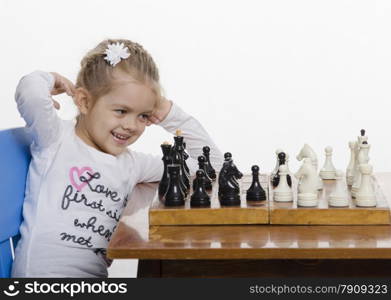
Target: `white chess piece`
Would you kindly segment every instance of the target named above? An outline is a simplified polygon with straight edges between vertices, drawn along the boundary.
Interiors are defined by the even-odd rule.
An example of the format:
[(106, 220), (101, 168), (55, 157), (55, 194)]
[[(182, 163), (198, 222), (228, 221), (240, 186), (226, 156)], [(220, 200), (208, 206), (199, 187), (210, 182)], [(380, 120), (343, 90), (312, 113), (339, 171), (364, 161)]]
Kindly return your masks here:
[(316, 170), (318, 169), (318, 163), (317, 156), (315, 152), (308, 144), (304, 144), (304, 145), (297, 156), (296, 157), (298, 161), (300, 161), (305, 158), (310, 158)]
[(351, 192), (352, 197), (355, 198), (359, 188), (361, 184), (361, 178), (360, 165), (363, 164), (367, 164), (369, 161), (369, 156), (368, 154), (370, 149), (370, 145), (365, 141), (359, 147), (356, 164), (357, 164), (357, 168), (356, 166), (357, 171), (355, 175), (354, 180), (352, 187)]
[(356, 205), (362, 207), (375, 207), (376, 205), (376, 200), (375, 193), (373, 188), (371, 175), (372, 175), (373, 168), (371, 165), (367, 164), (361, 164), (360, 167), (360, 171), (362, 175), (361, 180), (361, 184), (356, 194)]
[(334, 166), (332, 162), (332, 155), (333, 149), (331, 146), (327, 146), (325, 149), (325, 162), (323, 167), (320, 172), (320, 177), (323, 179), (335, 179), (336, 168)]
[(354, 151), (355, 161), (353, 169), (353, 173), (352, 192), (352, 197), (355, 197), (355, 193), (357, 192), (359, 185), (361, 177), (361, 174), (359, 170), (359, 165), (360, 163), (358, 158), (360, 150), (361, 149), (363, 144), (367, 144), (368, 138), (369, 137), (365, 135), (365, 130), (361, 128), (360, 132), (360, 136), (357, 136), (357, 141), (355, 144)]
[(275, 154), (276, 152), (276, 164), (274, 170), (272, 171), (271, 178), (273, 178), (273, 176), (277, 174), (279, 166), (279, 160), (278, 155), (281, 151), (282, 152), (284, 151), (281, 149), (276, 149)]
[(330, 194), (328, 201), (329, 206), (338, 207), (345, 207), (349, 205), (349, 200), (347, 196), (348, 195), (347, 191), (347, 187), (344, 182), (344, 178), (343, 173), (341, 170), (337, 170), (336, 173), (336, 178), (335, 187), (334, 191)]
[(291, 171), (289, 169), (289, 154), (288, 153), (284, 153), (286, 154), (286, 162), (287, 170), (288, 174), (291, 174)]
[(354, 143), (354, 154), (355, 160), (353, 168), (353, 178), (352, 189), (353, 191), (353, 187), (357, 181), (357, 177), (359, 176), (359, 167), (358, 156), (360, 147), (359, 147), (361, 144), (360, 145), (358, 141)]
[(295, 174), (295, 177), (300, 180), (298, 187), (298, 198), (297, 202), (298, 206), (309, 207), (318, 206), (318, 194), (317, 196), (318, 188), (318, 176), (317, 171), (313, 165), (310, 158), (305, 158), (301, 167)]
[[(312, 160), (312, 164), (313, 164), (316, 170), (318, 170), (318, 162), (317, 157), (315, 152), (308, 144), (304, 144), (304, 145), (297, 156), (295, 157), (300, 161), (305, 158), (309, 158)], [(318, 179), (318, 190), (321, 190), (323, 187), (323, 183), (321, 178), (319, 176)]]
[(281, 165), (279, 168), (279, 176), (280, 174), (279, 182), (278, 186), (275, 188), (273, 193), (274, 197), (274, 201), (279, 202), (289, 202), (293, 201), (293, 195), (292, 191), (287, 182), (287, 176), (288, 174), (286, 165)]
[(368, 136), (365, 135), (365, 131), (366, 130), (362, 129), (360, 131), (360, 136), (356, 137), (358, 138), (358, 141), (359, 145), (363, 143), (363, 142), (367, 142), (368, 140)]
[(354, 141), (350, 141), (349, 143), (350, 153), (351, 151), (350, 160), (346, 170), (346, 179), (347, 185), (352, 186), (354, 177), (355, 161), (355, 152), (356, 142)]

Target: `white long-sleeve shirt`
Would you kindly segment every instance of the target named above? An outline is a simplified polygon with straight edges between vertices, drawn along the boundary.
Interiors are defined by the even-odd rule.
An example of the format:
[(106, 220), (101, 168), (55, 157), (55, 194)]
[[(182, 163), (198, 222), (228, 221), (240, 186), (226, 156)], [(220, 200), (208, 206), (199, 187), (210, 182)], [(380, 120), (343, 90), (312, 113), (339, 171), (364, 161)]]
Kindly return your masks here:
[[(24, 220), (20, 228), (21, 238), (15, 250), (15, 259), (12, 272), (12, 277), (106, 277), (108, 262), (105, 256), (105, 251), (123, 210), (127, 203), (127, 197), (137, 183), (159, 181), (163, 172), (163, 165), (161, 157), (133, 151), (129, 149), (117, 156), (104, 153), (86, 144), (75, 134), (75, 122), (61, 120), (57, 115), (52, 102), (50, 93), (54, 84), (54, 77), (49, 73), (37, 71), (22, 78), (16, 90), (15, 96), (18, 108), (33, 138), (31, 149), (32, 156), (27, 179), (23, 212)], [(193, 175), (197, 168), (196, 157), (202, 154), (202, 147), (208, 145), (211, 149), (211, 163), (216, 168), (220, 168), (223, 159), (221, 153), (198, 121), (173, 104), (168, 116), (159, 125), (171, 133), (180, 128), (183, 134), (190, 157), (189, 167)], [(91, 173), (94, 177), (89, 181)]]

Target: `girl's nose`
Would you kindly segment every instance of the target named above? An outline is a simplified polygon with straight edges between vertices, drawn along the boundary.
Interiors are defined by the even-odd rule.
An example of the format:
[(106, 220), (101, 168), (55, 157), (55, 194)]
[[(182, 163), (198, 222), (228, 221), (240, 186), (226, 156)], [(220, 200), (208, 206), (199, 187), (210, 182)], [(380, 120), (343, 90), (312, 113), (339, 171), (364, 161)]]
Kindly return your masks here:
[(121, 125), (126, 130), (133, 131), (137, 130), (137, 125), (138, 127), (137, 120), (135, 117), (127, 117), (129, 118), (124, 119)]

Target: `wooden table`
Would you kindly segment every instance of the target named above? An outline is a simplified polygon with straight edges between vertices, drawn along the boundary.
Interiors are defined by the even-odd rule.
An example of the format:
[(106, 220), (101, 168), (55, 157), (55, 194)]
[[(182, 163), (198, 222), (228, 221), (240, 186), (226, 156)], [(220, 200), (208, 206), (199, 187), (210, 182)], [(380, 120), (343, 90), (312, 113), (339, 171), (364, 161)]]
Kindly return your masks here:
[[(157, 226), (149, 227), (147, 208), (141, 209), (143, 213), (133, 214), (140, 206), (148, 207), (156, 192), (157, 184), (139, 184), (134, 191), (108, 247), (108, 256), (113, 259), (124, 258), (133, 258), (140, 259), (138, 277), (287, 277), (308, 276), (357, 277), (391, 277), (391, 225), (345, 226), (338, 225), (332, 226), (317, 225), (309, 226), (269, 225)], [(376, 177), (387, 199), (391, 205), (391, 173), (378, 173)]]

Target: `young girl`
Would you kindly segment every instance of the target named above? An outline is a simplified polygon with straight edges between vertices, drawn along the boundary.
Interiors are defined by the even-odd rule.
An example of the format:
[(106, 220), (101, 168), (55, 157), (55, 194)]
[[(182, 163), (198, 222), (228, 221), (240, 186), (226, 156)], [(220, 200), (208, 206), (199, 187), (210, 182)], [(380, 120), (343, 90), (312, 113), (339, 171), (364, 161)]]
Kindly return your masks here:
[[(200, 123), (173, 103), (161, 96), (158, 70), (150, 55), (139, 44), (126, 40), (105, 40), (83, 58), (75, 87), (71, 82), (58, 74), (36, 71), (22, 78), (16, 90), (16, 101), (20, 112), (33, 138), (31, 147), (32, 159), (29, 169), (23, 209), (24, 220), (20, 228), (21, 238), (16, 248), (12, 277), (107, 277), (107, 268), (111, 262), (105, 256), (108, 243), (116, 227), (129, 194), (138, 182), (160, 181), (163, 171), (162, 158), (132, 151), (127, 148), (141, 136), (146, 126), (155, 123), (172, 133), (178, 128), (182, 130), (190, 156), (194, 159), (202, 153), (202, 146), (210, 146), (212, 164), (218, 169), (222, 162), (222, 155)], [(72, 96), (79, 110), (76, 122), (60, 120), (54, 108), (60, 106), (50, 96), (64, 92)], [(194, 160), (190, 165), (193, 175), (197, 165)]]

